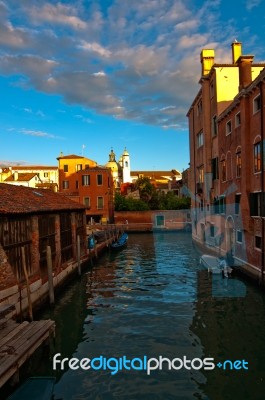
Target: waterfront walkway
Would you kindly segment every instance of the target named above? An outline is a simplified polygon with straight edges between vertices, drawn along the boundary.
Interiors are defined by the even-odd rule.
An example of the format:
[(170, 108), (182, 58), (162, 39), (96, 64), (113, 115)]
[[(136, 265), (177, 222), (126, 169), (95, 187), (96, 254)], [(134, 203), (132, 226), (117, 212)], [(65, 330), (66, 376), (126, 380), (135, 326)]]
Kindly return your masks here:
[(8, 320), (5, 326), (0, 329), (0, 387), (2, 387), (9, 379), (13, 377), (17, 380), (18, 379), (19, 369), (24, 363), (36, 350), (39, 347), (52, 336), (54, 336), (55, 328), (55, 322), (50, 320), (45, 320), (29, 322), (25, 321), (19, 324), (12, 320)]

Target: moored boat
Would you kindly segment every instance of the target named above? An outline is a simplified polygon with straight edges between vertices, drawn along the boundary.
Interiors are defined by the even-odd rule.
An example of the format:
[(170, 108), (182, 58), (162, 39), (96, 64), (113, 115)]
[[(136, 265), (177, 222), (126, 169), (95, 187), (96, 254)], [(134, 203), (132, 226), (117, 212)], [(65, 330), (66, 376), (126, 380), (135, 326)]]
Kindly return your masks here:
[(111, 244), (111, 249), (116, 250), (118, 250), (124, 248), (126, 246), (128, 239), (128, 234), (125, 232), (123, 233), (122, 234), (118, 240)]
[(231, 267), (227, 265), (226, 260), (222, 257), (218, 257), (210, 255), (205, 254), (201, 256), (200, 260), (200, 264), (204, 266), (204, 267), (208, 269), (208, 272), (210, 272), (214, 274), (223, 274), (223, 276), (227, 278), (231, 276), (232, 271)]

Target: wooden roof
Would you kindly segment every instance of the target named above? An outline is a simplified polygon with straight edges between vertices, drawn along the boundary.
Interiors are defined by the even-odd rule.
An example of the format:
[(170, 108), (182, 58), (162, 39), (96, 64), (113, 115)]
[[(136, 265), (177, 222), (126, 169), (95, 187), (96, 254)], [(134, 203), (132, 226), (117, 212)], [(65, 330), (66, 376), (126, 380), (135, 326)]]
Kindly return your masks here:
[(39, 189), (13, 185), (9, 185), (5, 183), (0, 183), (0, 214), (18, 214), (29, 213), (33, 214), (44, 212), (49, 212), (73, 210), (84, 210), (86, 207), (73, 201), (61, 194), (59, 194), (47, 189)]

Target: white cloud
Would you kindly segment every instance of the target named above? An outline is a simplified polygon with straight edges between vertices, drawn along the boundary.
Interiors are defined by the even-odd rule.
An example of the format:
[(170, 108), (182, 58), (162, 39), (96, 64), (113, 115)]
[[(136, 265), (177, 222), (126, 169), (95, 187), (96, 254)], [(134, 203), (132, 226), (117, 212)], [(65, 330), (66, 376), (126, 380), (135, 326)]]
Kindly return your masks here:
[(92, 123), (94, 122), (89, 118), (85, 117), (82, 115), (77, 114), (76, 116), (75, 114), (75, 118), (79, 119), (83, 122), (91, 124)]
[(94, 76), (103, 77), (107, 75), (103, 72), (105, 71), (101, 71), (91, 74)]
[(87, 24), (80, 18), (76, 15), (76, 11), (74, 7), (70, 6), (63, 5), (62, 3), (58, 3), (55, 5), (47, 3), (41, 7), (35, 6), (29, 8), (29, 14), (33, 20), (33, 21), (38, 22), (42, 21), (51, 23), (56, 24), (60, 24), (67, 25), (77, 30), (84, 29), (87, 27)]
[(189, 36), (187, 35), (183, 35), (180, 39), (177, 46), (181, 49), (193, 48), (197, 46), (204, 46), (207, 42), (209, 34), (194, 34)]
[(82, 41), (79, 47), (84, 50), (90, 51), (94, 52), (103, 57), (109, 57), (111, 54), (111, 52), (99, 44), (94, 42), (95, 43), (91, 43), (84, 41)]
[[(199, 87), (200, 67), (199, 55), (203, 47), (215, 48), (217, 61), (222, 62), (230, 61), (230, 42), (236, 37), (241, 40), (236, 20), (227, 18), (225, 28), (220, 15), (221, 0), (206, 0), (199, 5), (192, 0), (188, 3), (183, 0), (144, 0), (132, 2), (117, 0), (110, 2), (86, 2), (79, 0), (72, 2), (67, 0), (59, 2), (31, 0), (20, 2), (18, 8), (16, 0), (8, 0), (8, 8), (0, 0), (0, 14), (3, 30), (0, 40), (6, 51), (0, 54), (0, 74), (18, 76), (26, 88), (30, 87), (46, 93), (60, 95), (66, 103), (82, 106), (99, 114), (111, 115), (118, 119), (124, 118), (139, 123), (151, 124), (179, 129), (179, 126), (187, 126), (186, 113)], [(248, 7), (252, 9), (259, 4), (259, 0), (251, 0)], [(43, 118), (41, 111), (37, 112), (32, 105), (33, 114)], [(90, 119), (80, 115), (80, 121), (91, 123)], [(249, 41), (254, 40), (248, 32), (244, 32)]]
[(247, 2), (246, 0), (245, 6), (246, 4), (246, 8), (249, 12), (250, 11), (254, 8), (259, 6), (261, 4), (262, 0), (248, 0)]
[(58, 137), (52, 134), (38, 130), (33, 130), (22, 128), (19, 132), (25, 135), (28, 135), (38, 137), (51, 138), (53, 139), (58, 138)]

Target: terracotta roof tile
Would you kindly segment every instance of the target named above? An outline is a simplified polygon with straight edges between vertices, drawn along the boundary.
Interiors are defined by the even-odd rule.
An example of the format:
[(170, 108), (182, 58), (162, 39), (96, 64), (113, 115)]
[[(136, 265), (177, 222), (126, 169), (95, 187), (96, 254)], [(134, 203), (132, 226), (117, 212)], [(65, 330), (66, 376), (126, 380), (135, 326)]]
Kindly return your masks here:
[(14, 174), (10, 176), (5, 179), (5, 182), (24, 181), (29, 181), (37, 175), (37, 173), (18, 173), (18, 178), (16, 179), (14, 179)]
[(18, 170), (18, 171), (21, 170), (56, 170), (59, 168), (55, 166), (42, 166), (38, 165), (26, 166), (28, 165), (23, 166), (19, 165), (21, 166), (12, 166), (12, 169), (13, 171)]
[(47, 189), (37, 189), (14, 185), (9, 185), (5, 183), (0, 183), (0, 214), (5, 214), (32, 213), (75, 210), (85, 210), (84, 206), (73, 201), (61, 194), (59, 194)]
[(77, 155), (72, 154), (73, 155), (60, 156), (56, 158), (58, 159), (83, 159), (86, 157)]

